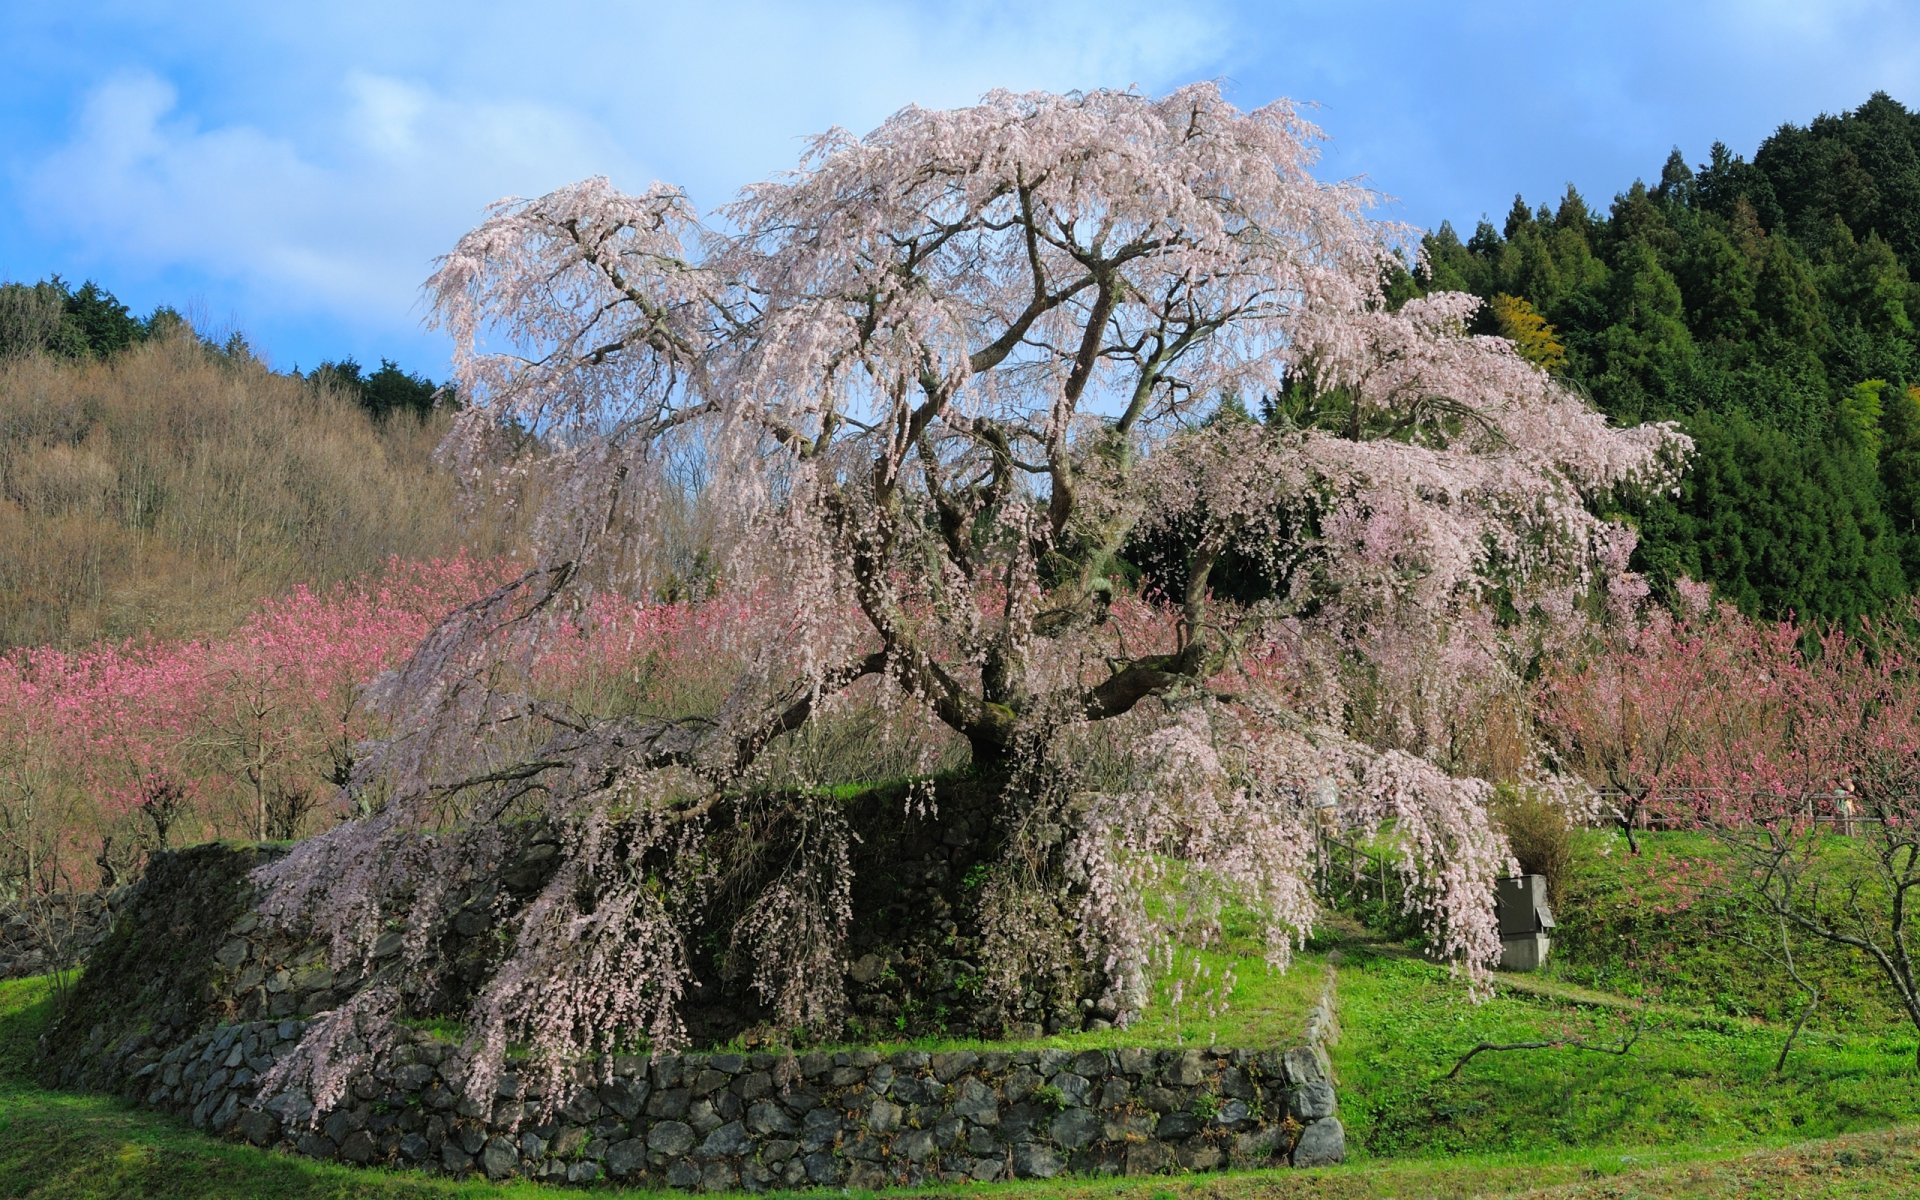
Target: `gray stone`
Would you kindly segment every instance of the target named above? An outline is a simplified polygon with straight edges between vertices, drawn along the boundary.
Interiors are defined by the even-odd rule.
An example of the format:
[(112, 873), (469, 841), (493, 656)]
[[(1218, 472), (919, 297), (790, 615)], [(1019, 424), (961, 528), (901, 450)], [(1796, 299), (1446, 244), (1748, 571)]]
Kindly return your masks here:
[(365, 1121), (363, 1116), (351, 1109), (338, 1109), (329, 1114), (321, 1129), (326, 1136), (336, 1142), (342, 1142), (352, 1132), (364, 1128)]
[(877, 1133), (887, 1133), (899, 1128), (903, 1114), (901, 1107), (887, 1100), (877, 1098), (867, 1113), (867, 1127)]
[(591, 1161), (578, 1161), (567, 1166), (566, 1178), (567, 1182), (577, 1184), (596, 1182), (602, 1175), (601, 1164)]
[(763, 1144), (761, 1156), (762, 1160), (769, 1163), (781, 1163), (793, 1157), (799, 1150), (798, 1142), (787, 1139), (772, 1139)]
[(685, 1189), (697, 1187), (700, 1180), (700, 1169), (696, 1163), (687, 1159), (679, 1159), (671, 1163), (666, 1169), (665, 1178), (670, 1187)]
[(1013, 1168), (1015, 1175), (1025, 1178), (1052, 1178), (1062, 1171), (1064, 1163), (1056, 1151), (1044, 1145), (1035, 1143), (1021, 1143), (1013, 1148)]
[(343, 1161), (358, 1165), (365, 1165), (373, 1161), (377, 1154), (377, 1146), (371, 1133), (361, 1128), (349, 1134), (340, 1142), (339, 1156)]
[(308, 1133), (303, 1135), (295, 1142), (298, 1152), (309, 1157), (330, 1160), (337, 1154), (337, 1145), (323, 1135), (316, 1133)]
[(1304, 1124), (1333, 1116), (1336, 1111), (1336, 1095), (1330, 1084), (1321, 1081), (1302, 1084), (1294, 1088), (1289, 1096), (1289, 1110), (1293, 1116)]
[(1292, 1164), (1297, 1167), (1308, 1167), (1338, 1164), (1344, 1160), (1344, 1130), (1337, 1117), (1327, 1117), (1305, 1125), (1292, 1151)]
[(998, 1124), (999, 1119), (999, 1102), (991, 1089), (979, 1079), (969, 1076), (959, 1082), (950, 1110), (957, 1115), (984, 1125)]
[(1091, 1081), (1084, 1076), (1070, 1071), (1060, 1071), (1049, 1080), (1049, 1085), (1058, 1091), (1064, 1104), (1068, 1106), (1083, 1106), (1089, 1102), (1092, 1092)]
[(1071, 1062), (1071, 1070), (1078, 1074), (1091, 1078), (1104, 1075), (1108, 1072), (1110, 1065), (1106, 1051), (1088, 1050), (1075, 1055)]
[(976, 1182), (992, 1182), (998, 1179), (1005, 1170), (1005, 1162), (999, 1159), (983, 1158), (972, 1161), (966, 1172)]
[(1048, 1129), (1049, 1135), (1056, 1144), (1069, 1149), (1080, 1149), (1100, 1134), (1103, 1122), (1099, 1115), (1085, 1108), (1071, 1108), (1057, 1114), (1049, 1124)]
[(733, 1089), (743, 1100), (752, 1101), (768, 1095), (774, 1089), (770, 1073), (764, 1070), (756, 1070), (743, 1075), (734, 1082)]
[(270, 1114), (259, 1109), (250, 1109), (241, 1114), (235, 1123), (235, 1133), (257, 1146), (266, 1146), (275, 1141), (279, 1133), (279, 1122)]
[(778, 1105), (770, 1101), (761, 1100), (754, 1103), (747, 1111), (746, 1124), (754, 1133), (764, 1136), (774, 1134), (791, 1134), (797, 1130), (791, 1117)]
[(710, 1192), (721, 1192), (737, 1189), (739, 1182), (739, 1174), (731, 1164), (723, 1162), (714, 1162), (706, 1165), (701, 1173), (699, 1185), (702, 1190)]
[(683, 1118), (689, 1113), (690, 1093), (685, 1088), (673, 1088), (659, 1089), (656, 1083), (656, 1088), (646, 1103), (646, 1111), (651, 1116), (660, 1118), (677, 1119)]
[(830, 1153), (817, 1152), (805, 1156), (804, 1167), (807, 1181), (816, 1185), (826, 1185), (838, 1182), (841, 1168), (840, 1164)]
[(426, 1087), (434, 1078), (434, 1068), (428, 1065), (419, 1063), (398, 1067), (392, 1074), (394, 1086), (403, 1093), (417, 1093)]
[(1161, 1116), (1156, 1126), (1155, 1135), (1159, 1139), (1168, 1141), (1182, 1139), (1199, 1132), (1203, 1125), (1200, 1118), (1188, 1111), (1173, 1111)]
[(684, 1155), (694, 1147), (696, 1138), (693, 1128), (681, 1121), (665, 1120), (653, 1124), (647, 1135), (647, 1143), (650, 1150), (656, 1153), (669, 1156)]
[(1165, 1143), (1154, 1139), (1127, 1145), (1123, 1162), (1124, 1173), (1133, 1176), (1166, 1173), (1175, 1166), (1172, 1148)]
[(730, 1078), (727, 1074), (711, 1069), (702, 1069), (695, 1079), (691, 1089), (693, 1097), (705, 1097), (728, 1085)]
[(598, 1097), (604, 1105), (623, 1119), (630, 1121), (640, 1114), (650, 1092), (650, 1085), (644, 1080), (616, 1077), (598, 1090)]
[(432, 1147), (428, 1139), (418, 1132), (409, 1132), (400, 1139), (398, 1150), (402, 1158), (408, 1162), (419, 1163), (428, 1158), (432, 1151)]
[(1175, 1161), (1184, 1169), (1192, 1171), (1208, 1171), (1216, 1169), (1221, 1166), (1225, 1158), (1224, 1153), (1220, 1147), (1212, 1143), (1201, 1141), (1194, 1141), (1175, 1148)]
[(1306, 1083), (1327, 1082), (1331, 1076), (1325, 1050), (1317, 1045), (1289, 1049), (1285, 1055), (1285, 1071), (1288, 1082), (1296, 1086)]
[(1192, 1086), (1200, 1084), (1208, 1075), (1201, 1052), (1192, 1048), (1180, 1053), (1168, 1066), (1163, 1076), (1166, 1083), (1177, 1086)]
[(518, 1169), (519, 1161), (517, 1149), (509, 1139), (497, 1136), (487, 1140), (479, 1156), (479, 1166), (489, 1179), (498, 1180), (513, 1175)]
[(973, 1069), (979, 1057), (971, 1051), (957, 1051), (959, 1052), (936, 1053), (931, 1056), (930, 1065), (935, 1076), (941, 1083), (950, 1083), (961, 1075)]
[(641, 1138), (631, 1138), (614, 1143), (608, 1148), (604, 1161), (607, 1172), (612, 1178), (623, 1179), (635, 1174), (645, 1167), (648, 1146)]
[(753, 1148), (753, 1139), (742, 1122), (736, 1121), (720, 1126), (708, 1135), (700, 1147), (700, 1154), (707, 1155), (732, 1156), (746, 1153)]
[(932, 1155), (935, 1149), (935, 1140), (933, 1134), (925, 1130), (910, 1130), (895, 1136), (893, 1143), (893, 1154), (903, 1157), (912, 1162), (923, 1162)]

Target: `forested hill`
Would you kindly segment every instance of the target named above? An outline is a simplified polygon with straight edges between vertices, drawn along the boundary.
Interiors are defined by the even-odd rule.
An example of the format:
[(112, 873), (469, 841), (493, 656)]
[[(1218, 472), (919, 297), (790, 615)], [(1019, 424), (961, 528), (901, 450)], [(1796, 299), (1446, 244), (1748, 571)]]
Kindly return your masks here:
[(1781, 126), (1748, 160), (1717, 142), (1697, 168), (1676, 148), (1651, 186), (1637, 181), (1600, 213), (1571, 187), (1551, 206), (1517, 197), (1501, 228), (1484, 220), (1465, 242), (1448, 223), (1426, 238), (1426, 286), (1471, 291), (1487, 299), (1487, 328), (1513, 337), (1530, 356), (1579, 386), (1620, 423), (1676, 418), (1697, 438), (1698, 452), (1680, 496), (1641, 511), (1641, 565), (1662, 584), (1680, 575), (1704, 578), (1749, 612), (1831, 619), (1872, 612), (1920, 586), (1920, 284), (1920, 116), (1882, 92), (1848, 114)]

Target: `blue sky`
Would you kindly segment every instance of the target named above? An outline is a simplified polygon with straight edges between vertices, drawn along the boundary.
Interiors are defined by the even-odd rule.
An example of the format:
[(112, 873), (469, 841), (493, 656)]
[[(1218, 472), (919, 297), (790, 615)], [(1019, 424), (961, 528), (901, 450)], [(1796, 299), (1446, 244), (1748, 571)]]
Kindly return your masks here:
[(1155, 93), (1197, 78), (1218, 79), (1244, 108), (1282, 96), (1314, 103), (1329, 138), (1322, 174), (1362, 178), (1396, 199), (1388, 214), (1424, 226), (1502, 217), (1517, 190), (1534, 202), (1555, 200), (1571, 181), (1598, 207), (1636, 177), (1653, 176), (1674, 145), (1697, 164), (1716, 138), (1747, 155), (1777, 125), (1855, 107), (1877, 88), (1920, 108), (1920, 7), (1907, 0), (1599, 0), (1559, 3), (1048, 0), (1009, 3), (757, 2), (652, 3), (405, 0), (261, 3), (4, 0), (0, 15), (0, 279), (96, 278), (142, 314), (161, 302), (183, 307), (203, 330), (241, 330), (280, 368), (351, 354), (370, 365), (384, 355), (439, 379), (447, 372), (445, 341), (422, 330), (419, 285), (439, 255), (499, 196), (532, 195), (592, 173), (636, 189), (657, 178), (684, 184), (703, 207), (719, 205), (741, 185), (791, 166), (805, 136), (837, 124), (863, 133), (902, 105), (959, 106), (989, 89), (1131, 87)]

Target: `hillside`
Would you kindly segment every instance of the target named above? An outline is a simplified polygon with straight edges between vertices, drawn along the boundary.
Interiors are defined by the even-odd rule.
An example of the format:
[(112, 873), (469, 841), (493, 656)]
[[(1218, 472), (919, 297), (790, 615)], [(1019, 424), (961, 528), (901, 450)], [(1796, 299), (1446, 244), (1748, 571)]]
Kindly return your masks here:
[(136, 635), (189, 636), (227, 629), (263, 597), (302, 583), (321, 587), (377, 569), (391, 557), (424, 558), (467, 550), (489, 556), (507, 548), (512, 531), (497, 511), (465, 515), (451, 477), (431, 459), (447, 419), (445, 414), (373, 416), (362, 401), (357, 373), (319, 373), (312, 379), (273, 372), (239, 345), (214, 350), (179, 323), (96, 352), (36, 352), (0, 359), (0, 578), (0, 650), (30, 644), (72, 645)]
[(1419, 287), (1468, 290), (1490, 301), (1483, 330), (1512, 336), (1529, 356), (1583, 389), (1619, 423), (1677, 418), (1698, 442), (1698, 453), (1678, 496), (1642, 509), (1639, 564), (1664, 585), (1681, 576), (1706, 579), (1749, 613), (1834, 619), (1872, 612), (1920, 585), (1920, 335), (1914, 330), (1920, 299), (1920, 115), (1880, 92), (1851, 113), (1782, 126), (1747, 160), (1717, 142), (1697, 168), (1676, 148), (1651, 186), (1636, 181), (1599, 212), (1571, 186), (1552, 206), (1519, 196), (1500, 227), (1483, 219), (1465, 242), (1450, 223), (1424, 239), (1428, 262)]

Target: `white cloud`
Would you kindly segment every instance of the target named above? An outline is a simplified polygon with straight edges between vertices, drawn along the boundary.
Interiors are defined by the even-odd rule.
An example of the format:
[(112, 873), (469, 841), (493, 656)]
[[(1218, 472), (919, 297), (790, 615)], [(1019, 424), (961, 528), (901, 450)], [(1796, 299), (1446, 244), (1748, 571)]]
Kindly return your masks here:
[(692, 7), (557, 1), (533, 17), (524, 5), (401, 6), (352, 3), (295, 20), (274, 10), (197, 13), (210, 59), (175, 77), (193, 99), (152, 70), (120, 75), (92, 87), (65, 141), (26, 168), (21, 201), (31, 223), (91, 259), (197, 272), (238, 285), (250, 313), (262, 320), (314, 313), (371, 331), (414, 328), (418, 282), (489, 201), (508, 194), (534, 194), (592, 173), (638, 188), (657, 175), (687, 184), (702, 205), (720, 204), (740, 184), (792, 165), (804, 136), (836, 123), (863, 130), (910, 101), (939, 107), (967, 102), (991, 87), (1169, 86), (1219, 60), (1223, 27), (1200, 10), (1124, 0), (985, 5), (928, 11), (870, 0), (819, 6), (752, 0)]

